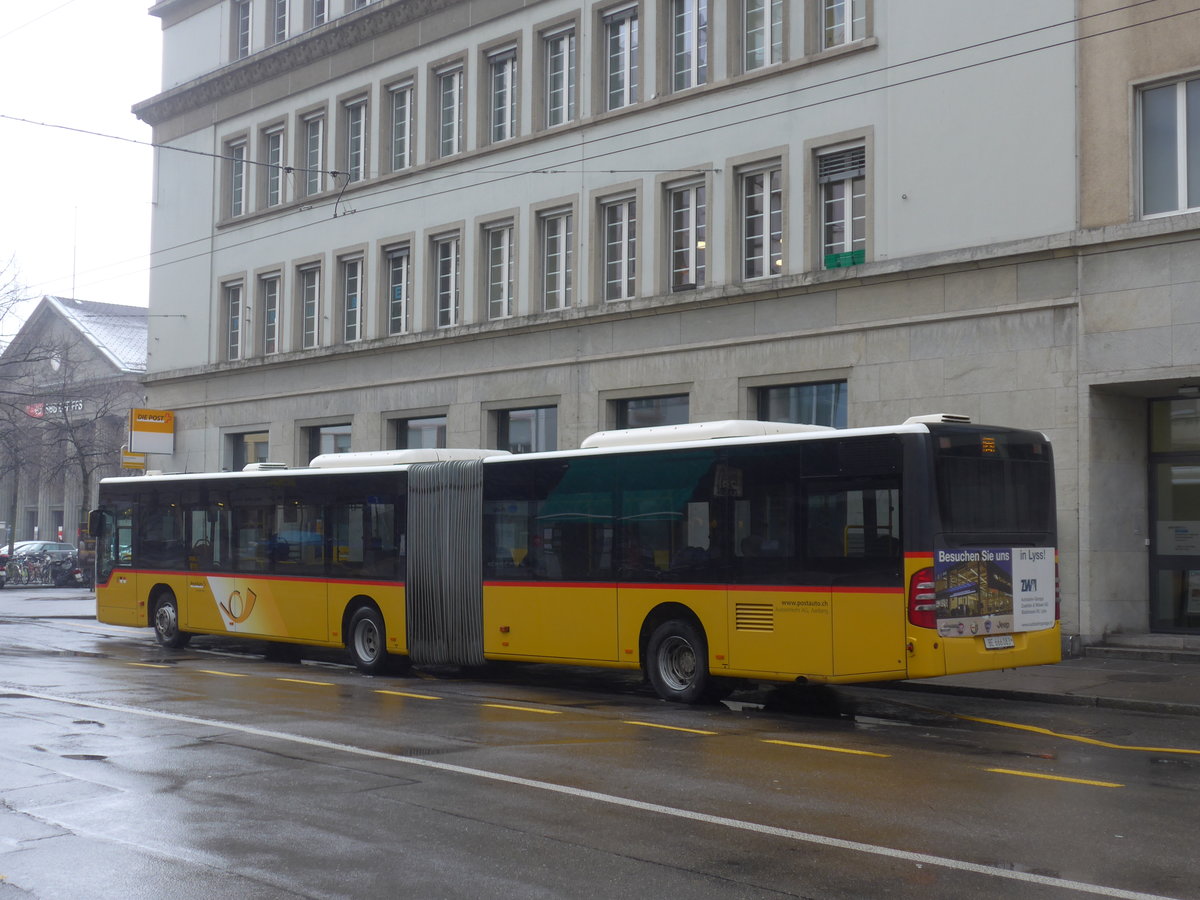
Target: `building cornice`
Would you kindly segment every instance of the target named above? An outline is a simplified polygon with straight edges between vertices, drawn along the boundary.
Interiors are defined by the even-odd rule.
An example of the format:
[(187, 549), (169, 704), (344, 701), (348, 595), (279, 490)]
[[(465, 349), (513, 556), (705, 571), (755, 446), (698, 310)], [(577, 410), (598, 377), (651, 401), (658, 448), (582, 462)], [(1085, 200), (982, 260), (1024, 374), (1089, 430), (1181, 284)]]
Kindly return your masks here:
[[(463, 0), (379, 0), (374, 4), (297, 35), (278, 45), (263, 50), (134, 105), (132, 110), (137, 117), (151, 126), (156, 126), (272, 80), (302, 69), (320, 60), (370, 42), (379, 36), (385, 36), (445, 9), (462, 4)], [(152, 8), (151, 13), (164, 15), (193, 0), (165, 1)]]

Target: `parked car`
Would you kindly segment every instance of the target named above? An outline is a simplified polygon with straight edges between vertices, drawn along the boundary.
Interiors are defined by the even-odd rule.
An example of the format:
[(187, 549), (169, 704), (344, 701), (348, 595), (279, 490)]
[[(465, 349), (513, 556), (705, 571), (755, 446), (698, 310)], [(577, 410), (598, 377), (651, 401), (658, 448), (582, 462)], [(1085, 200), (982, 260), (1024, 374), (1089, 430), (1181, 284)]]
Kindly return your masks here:
[[(27, 540), (14, 542), (12, 556), (28, 555), (45, 552), (55, 559), (59, 559), (76, 554), (75, 546), (69, 543), (43, 540)], [(6, 544), (4, 547), (0, 547), (0, 564), (6, 564), (9, 558)]]

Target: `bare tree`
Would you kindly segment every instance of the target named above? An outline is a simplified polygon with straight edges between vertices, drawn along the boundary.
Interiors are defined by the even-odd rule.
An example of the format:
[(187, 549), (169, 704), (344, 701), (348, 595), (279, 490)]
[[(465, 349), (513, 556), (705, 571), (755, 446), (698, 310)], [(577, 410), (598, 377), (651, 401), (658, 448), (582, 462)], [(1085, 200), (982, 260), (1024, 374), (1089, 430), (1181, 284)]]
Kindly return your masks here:
[(19, 497), (22, 485), (40, 474), (40, 463), (43, 457), (41, 450), (41, 435), (37, 420), (15, 405), (8, 406), (0, 405), (0, 482), (11, 485), (4, 516), (9, 524), (6, 538), (7, 550), (11, 553), (19, 510)]

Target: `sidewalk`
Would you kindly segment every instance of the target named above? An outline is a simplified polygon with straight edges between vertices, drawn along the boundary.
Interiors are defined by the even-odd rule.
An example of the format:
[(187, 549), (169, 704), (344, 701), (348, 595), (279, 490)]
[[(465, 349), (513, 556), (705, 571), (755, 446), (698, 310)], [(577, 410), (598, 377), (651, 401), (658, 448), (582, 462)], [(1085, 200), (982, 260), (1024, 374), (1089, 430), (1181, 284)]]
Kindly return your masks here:
[[(1112, 636), (1104, 646), (1087, 647), (1087, 655), (1052, 665), (967, 674), (912, 681), (883, 683), (882, 688), (899, 691), (936, 692), (978, 696), (1000, 696), (1014, 699), (1154, 712), (1175, 715), (1200, 715), (1200, 636), (1160, 635)], [(95, 618), (95, 595), (91, 591), (75, 588), (7, 588), (0, 590), (0, 618)]]
[[(1200, 715), (1200, 654), (1187, 661), (1171, 661), (1153, 658), (1158, 652), (1150, 641), (1149, 646), (1116, 656), (1089, 655), (1065, 660), (1057, 664), (892, 683), (887, 684), (895, 690), (951, 693), (976, 696), (991, 695), (1015, 699), (1152, 712), (1174, 715)], [(1089, 653), (1103, 653), (1107, 647), (1088, 648)], [(1178, 653), (1177, 659), (1187, 659)]]
[(76, 587), (56, 587), (16, 586), (8, 585), (0, 590), (0, 617), (35, 618), (73, 618), (96, 619), (96, 600), (94, 591)]

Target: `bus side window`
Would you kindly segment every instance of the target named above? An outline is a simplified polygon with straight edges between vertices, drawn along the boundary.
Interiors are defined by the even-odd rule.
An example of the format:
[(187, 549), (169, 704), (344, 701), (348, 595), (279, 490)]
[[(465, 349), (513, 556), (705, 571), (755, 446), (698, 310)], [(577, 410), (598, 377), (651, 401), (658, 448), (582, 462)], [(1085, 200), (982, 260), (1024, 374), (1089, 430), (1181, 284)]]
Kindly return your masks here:
[(730, 456), (729, 467), (741, 473), (741, 488), (731, 491), (732, 503), (733, 572), (736, 581), (749, 584), (779, 583), (784, 584), (804, 584), (803, 555), (798, 548), (802, 511), (799, 500), (797, 464), (793, 455), (766, 454), (743, 451)]
[(724, 576), (723, 548), (720, 544), (712, 497), (714, 486), (725, 481), (719, 477), (716, 455), (711, 451), (668, 452), (629, 458), (620, 462), (620, 502), (619, 577), (635, 581), (645, 579), (692, 582), (707, 581)]
[(185, 560), (185, 541), (183, 516), (177, 495), (161, 495), (156, 492), (142, 498), (138, 546), (138, 565), (142, 567), (169, 570), (183, 569)]
[(191, 504), (185, 503), (185, 517), (187, 525), (187, 552), (186, 563), (188, 570), (207, 571), (228, 568), (229, 554), (227, 545), (230, 532), (230, 514), (228, 506), (221, 502), (209, 503), (196, 500)]
[(236, 536), (234, 543), (237, 555), (236, 564), (237, 571), (250, 572), (266, 572), (271, 564), (271, 552), (274, 545), (274, 535), (270, 528), (273, 518), (273, 508), (265, 506), (240, 506), (234, 509), (234, 525)]
[(894, 482), (890, 484), (882, 480), (874, 480), (869, 484), (830, 484), (824, 481), (809, 486), (805, 496), (805, 517), (806, 551), (810, 569), (842, 571), (857, 567), (898, 566), (901, 554), (899, 489)]

